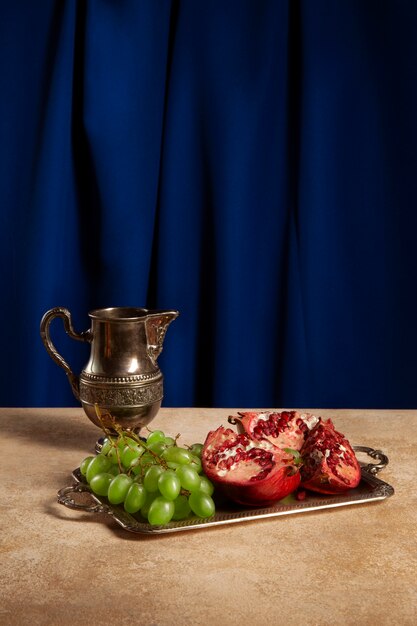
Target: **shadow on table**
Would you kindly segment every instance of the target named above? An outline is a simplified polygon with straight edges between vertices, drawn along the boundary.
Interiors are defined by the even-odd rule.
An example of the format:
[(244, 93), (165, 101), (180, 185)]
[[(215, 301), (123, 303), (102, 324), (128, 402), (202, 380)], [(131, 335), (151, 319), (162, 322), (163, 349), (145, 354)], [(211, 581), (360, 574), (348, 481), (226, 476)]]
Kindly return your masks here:
[[(117, 538), (129, 541), (154, 541), (166, 539), (168, 535), (158, 534), (143, 534), (128, 532), (120, 526), (115, 521), (110, 515), (90, 513), (85, 513), (82, 511), (71, 511), (71, 517), (65, 514), (69, 510), (58, 504), (47, 503), (44, 507), (45, 514), (61, 520), (65, 520), (68, 524), (81, 522), (89, 525), (96, 524), (106, 527)], [(188, 531), (187, 534), (193, 533), (199, 531)], [(60, 509), (62, 507), (62, 513)]]

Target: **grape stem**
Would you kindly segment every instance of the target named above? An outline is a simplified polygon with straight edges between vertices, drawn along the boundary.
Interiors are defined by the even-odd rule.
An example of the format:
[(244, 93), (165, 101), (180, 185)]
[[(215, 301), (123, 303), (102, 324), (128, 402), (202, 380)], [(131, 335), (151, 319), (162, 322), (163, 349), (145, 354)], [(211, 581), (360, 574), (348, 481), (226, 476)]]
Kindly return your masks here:
[[(114, 436), (111, 430), (105, 424), (104, 418), (109, 418), (105, 421), (111, 420), (113, 430), (117, 433), (118, 437), (121, 438), (126, 434), (137, 443), (141, 446), (156, 459), (158, 463), (166, 469), (168, 468), (167, 462), (159, 455), (149, 448), (145, 442), (137, 435), (132, 431), (127, 432), (117, 423), (112, 415), (108, 412), (102, 413), (98, 404), (94, 404), (94, 408), (101, 427), (106, 436), (112, 443), (115, 447), (120, 471), (123, 472), (123, 468), (121, 463), (119, 451), (117, 444), (113, 441), (112, 437)], [(128, 442), (126, 442), (128, 447), (130, 447)], [(176, 440), (179, 436), (181, 435), (177, 435)]]

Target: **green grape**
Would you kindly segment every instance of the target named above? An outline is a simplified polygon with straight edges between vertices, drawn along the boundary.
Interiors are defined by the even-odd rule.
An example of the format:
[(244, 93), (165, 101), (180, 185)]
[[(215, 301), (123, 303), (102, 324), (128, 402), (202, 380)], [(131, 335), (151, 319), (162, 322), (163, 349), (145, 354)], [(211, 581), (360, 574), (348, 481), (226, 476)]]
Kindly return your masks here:
[(213, 494), (214, 490), (214, 486), (210, 480), (204, 475), (200, 477), (200, 484), (199, 489), (210, 496)]
[(108, 453), (112, 448), (112, 442), (109, 438), (105, 438), (102, 440), (102, 444), (100, 452), (101, 453), (105, 455), (109, 454)]
[(120, 470), (118, 465), (112, 464), (108, 470), (108, 473), (113, 474), (111, 475), (116, 476), (120, 474)]
[(125, 446), (121, 454), (121, 462), (124, 468), (129, 469), (134, 462), (144, 453), (144, 448), (138, 444), (130, 444)]
[(148, 516), (149, 509), (152, 503), (158, 495), (159, 492), (155, 492), (151, 493), (147, 492), (145, 488), (145, 501), (140, 510), (141, 515), (147, 520)]
[(112, 504), (120, 504), (124, 501), (126, 496), (129, 489), (132, 484), (132, 479), (126, 474), (121, 473), (114, 477), (109, 485), (107, 497)]
[(150, 466), (154, 465), (158, 463), (158, 461), (155, 457), (155, 456), (150, 453), (145, 452), (140, 459), (140, 464), (142, 468), (146, 468)]
[(203, 471), (201, 459), (197, 456), (193, 455), (191, 455), (191, 458), (190, 463), (191, 467), (195, 469), (200, 475)]
[(132, 438), (133, 437), (126, 436), (124, 437), (125, 445), (133, 446), (138, 445), (138, 441), (137, 440)]
[(165, 437), (164, 440), (164, 442), (168, 448), (169, 447), (175, 445), (175, 439), (171, 437)]
[(148, 449), (155, 453), (156, 455), (161, 456), (161, 455), (167, 447), (164, 441), (157, 441), (148, 445)]
[(117, 446), (115, 446), (107, 453), (107, 457), (109, 458), (113, 465), (119, 465), (120, 453)]
[(175, 470), (179, 467), (182, 466), (178, 463), (176, 463), (171, 461), (167, 461), (166, 463), (168, 467), (169, 468)]
[(146, 442), (148, 446), (156, 442), (162, 441), (166, 438), (165, 437), (164, 433), (160, 430), (155, 430), (150, 433), (146, 440)]
[(158, 482), (158, 487), (159, 491), (164, 498), (171, 501), (175, 500), (178, 496), (180, 492), (181, 487), (181, 483), (179, 477), (171, 470), (167, 470), (162, 473), (159, 477)]
[(215, 505), (213, 499), (208, 494), (198, 490), (191, 493), (189, 497), (189, 503), (192, 511), (199, 517), (204, 518), (209, 517), (213, 515), (215, 511)]
[(174, 505), (175, 509), (172, 518), (174, 520), (181, 520), (187, 518), (191, 511), (187, 496), (183, 495), (179, 495), (174, 501)]
[(120, 457), (126, 447), (126, 446), (134, 448), (135, 446), (139, 445), (137, 441), (130, 437), (125, 434), (120, 436), (119, 437), (117, 441), (117, 446)]
[(130, 469), (134, 476), (134, 477), (138, 479), (142, 482), (143, 472), (143, 470), (142, 465), (140, 459), (138, 459), (136, 464), (133, 464)]
[(167, 524), (171, 520), (175, 510), (174, 502), (168, 500), (161, 496), (155, 498), (150, 506), (148, 514), (148, 522), (152, 525), (162, 525)]
[(194, 468), (189, 465), (180, 465), (176, 471), (176, 476), (180, 479), (181, 487), (189, 491), (194, 491), (200, 487), (200, 476)]
[(201, 458), (202, 448), (203, 450), (203, 444), (199, 443), (195, 443), (190, 447), (190, 451), (193, 455)]
[(102, 496), (107, 496), (110, 483), (114, 477), (110, 473), (106, 472), (102, 472), (94, 475), (89, 483), (92, 490), (95, 494)]
[(123, 435), (121, 435), (118, 440), (117, 442), (117, 446), (119, 450), (120, 454), (122, 452), (124, 448), (127, 444), (127, 438)]
[(86, 471), (87, 473), (88, 466), (90, 463), (95, 457), (93, 456), (88, 456), (81, 462), (80, 467), (80, 471), (83, 476), (86, 476)]
[(186, 464), (190, 463), (192, 456), (190, 452), (184, 448), (173, 446), (168, 448), (162, 454), (163, 458), (167, 461), (173, 462), (181, 464)]
[(145, 504), (147, 493), (143, 485), (135, 482), (133, 482), (128, 491), (125, 498), (124, 503), (124, 509), (129, 513), (133, 514), (139, 511), (143, 506)]
[(154, 465), (149, 468), (146, 472), (144, 478), (143, 483), (146, 490), (151, 493), (158, 491), (158, 481), (161, 474), (165, 471), (163, 467), (159, 465)]
[(97, 474), (108, 471), (112, 464), (110, 460), (104, 455), (98, 454), (90, 462), (86, 471), (86, 478), (88, 483), (90, 483), (93, 477)]

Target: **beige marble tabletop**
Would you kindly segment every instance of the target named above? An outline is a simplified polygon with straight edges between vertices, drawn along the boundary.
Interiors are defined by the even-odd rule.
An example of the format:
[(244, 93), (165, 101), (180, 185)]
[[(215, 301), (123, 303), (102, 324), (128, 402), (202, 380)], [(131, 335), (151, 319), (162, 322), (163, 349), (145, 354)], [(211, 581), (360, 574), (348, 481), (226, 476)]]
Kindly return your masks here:
[[(158, 626), (237, 625), (333, 626), (398, 625), (417, 625), (417, 411), (357, 410), (313, 410), (314, 414), (333, 418), (337, 429), (342, 431), (352, 443), (382, 449), (391, 462), (378, 476), (395, 488), (395, 495), (380, 502), (157, 536), (135, 535), (124, 530), (109, 516), (72, 511), (57, 503), (56, 491), (71, 483), (71, 472), (92, 449), (100, 432), (79, 409), (28, 409), (0, 408), (0, 462), (2, 469), (0, 485), (1, 562), (0, 571), (0, 623), (4, 625), (83, 625), (98, 624)], [(203, 440), (209, 430), (226, 423), (232, 409), (162, 408), (152, 424), (173, 436), (179, 432), (184, 445)]]

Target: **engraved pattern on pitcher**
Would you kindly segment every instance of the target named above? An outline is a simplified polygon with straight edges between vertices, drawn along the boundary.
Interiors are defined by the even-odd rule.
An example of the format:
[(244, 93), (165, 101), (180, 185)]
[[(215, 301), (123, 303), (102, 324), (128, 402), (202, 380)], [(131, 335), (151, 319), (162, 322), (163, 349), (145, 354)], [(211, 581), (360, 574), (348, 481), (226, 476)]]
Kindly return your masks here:
[(160, 381), (150, 386), (144, 387), (115, 389), (105, 388), (95, 388), (80, 381), (80, 396), (82, 401), (92, 404), (97, 404), (103, 406), (131, 406), (152, 403), (161, 400), (163, 396), (163, 383)]

